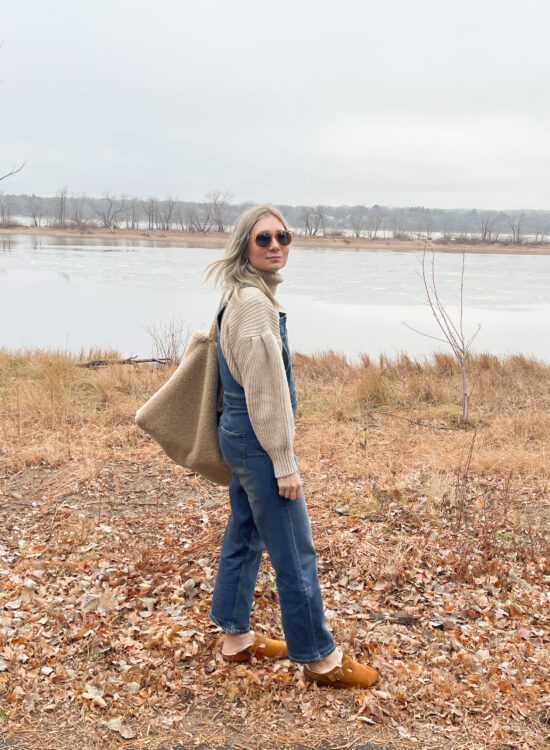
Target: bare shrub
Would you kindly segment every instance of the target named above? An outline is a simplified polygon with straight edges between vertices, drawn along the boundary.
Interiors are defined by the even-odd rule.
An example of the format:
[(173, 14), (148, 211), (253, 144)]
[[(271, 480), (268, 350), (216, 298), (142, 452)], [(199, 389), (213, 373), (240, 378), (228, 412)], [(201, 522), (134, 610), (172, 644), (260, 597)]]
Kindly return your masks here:
[(465, 258), (466, 254), (462, 253), (458, 316), (457, 321), (453, 320), (440, 296), (435, 271), (435, 254), (431, 252), (431, 268), (427, 268), (426, 253), (425, 249), (421, 259), (421, 276), (424, 286), (427, 302), (443, 337), (434, 336), (418, 330), (405, 323), (408, 328), (422, 335), (444, 343), (450, 346), (455, 359), (459, 366), (461, 374), (462, 408), (462, 423), (468, 424), (469, 405), (472, 390), (468, 388), (468, 368), (471, 346), (481, 327), (479, 323), (473, 334), (467, 335), (463, 327)]
[(152, 324), (145, 329), (152, 339), (152, 356), (161, 359), (167, 359), (174, 362), (179, 362), (183, 356), (188, 344), (190, 336), (189, 330), (180, 319), (173, 318), (166, 322)]

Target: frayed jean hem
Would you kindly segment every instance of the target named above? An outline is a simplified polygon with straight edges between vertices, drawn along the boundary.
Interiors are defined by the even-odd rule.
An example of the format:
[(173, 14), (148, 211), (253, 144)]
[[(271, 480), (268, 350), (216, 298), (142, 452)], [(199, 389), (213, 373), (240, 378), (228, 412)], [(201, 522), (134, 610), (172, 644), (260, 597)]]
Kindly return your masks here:
[(249, 626), (247, 629), (240, 629), (231, 624), (224, 625), (221, 621), (217, 620), (214, 616), (211, 611), (208, 614), (209, 619), (226, 633), (234, 635), (238, 635), (245, 634), (251, 631)]

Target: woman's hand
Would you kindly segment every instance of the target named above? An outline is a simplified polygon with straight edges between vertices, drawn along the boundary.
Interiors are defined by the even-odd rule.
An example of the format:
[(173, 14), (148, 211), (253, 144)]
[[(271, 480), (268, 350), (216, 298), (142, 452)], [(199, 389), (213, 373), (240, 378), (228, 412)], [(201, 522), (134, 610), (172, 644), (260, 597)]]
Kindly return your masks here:
[(279, 494), (289, 500), (295, 500), (301, 497), (302, 493), (302, 485), (300, 477), (298, 473), (295, 473), (284, 477), (279, 477), (278, 480)]

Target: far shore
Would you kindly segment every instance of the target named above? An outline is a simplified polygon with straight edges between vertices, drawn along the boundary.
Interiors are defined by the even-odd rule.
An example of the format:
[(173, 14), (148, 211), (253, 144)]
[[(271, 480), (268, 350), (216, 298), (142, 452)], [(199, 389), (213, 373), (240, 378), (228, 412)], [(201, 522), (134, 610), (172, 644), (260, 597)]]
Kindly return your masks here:
[[(425, 250), (446, 253), (499, 254), (550, 255), (550, 243), (525, 243), (519, 245), (501, 242), (468, 244), (457, 242), (443, 242), (436, 240), (408, 239), (306, 236), (295, 234), (293, 242), (295, 246), (333, 249), (411, 252), (421, 252)], [(45, 235), (69, 238), (92, 238), (114, 240), (132, 240), (159, 241), (186, 245), (223, 246), (227, 244), (230, 233), (210, 232), (188, 232), (180, 230), (108, 229), (99, 227), (73, 228), (64, 228), (19, 226), (6, 228), (0, 227), (0, 236), (27, 235)]]

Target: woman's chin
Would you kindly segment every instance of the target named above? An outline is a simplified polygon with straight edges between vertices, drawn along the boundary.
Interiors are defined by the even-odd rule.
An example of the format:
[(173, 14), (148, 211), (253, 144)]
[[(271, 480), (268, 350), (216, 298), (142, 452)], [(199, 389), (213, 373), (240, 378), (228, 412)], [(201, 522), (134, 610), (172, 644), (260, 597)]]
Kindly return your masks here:
[(263, 258), (256, 263), (249, 261), (250, 264), (255, 270), (265, 272), (271, 272), (273, 273), (278, 271), (286, 265), (287, 259), (286, 257), (275, 257), (273, 258)]

